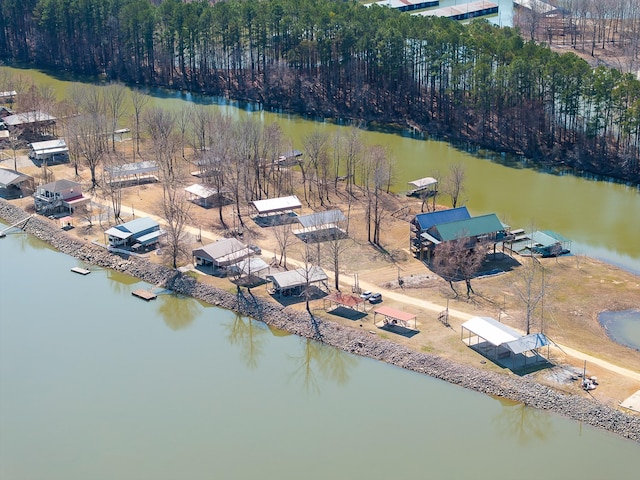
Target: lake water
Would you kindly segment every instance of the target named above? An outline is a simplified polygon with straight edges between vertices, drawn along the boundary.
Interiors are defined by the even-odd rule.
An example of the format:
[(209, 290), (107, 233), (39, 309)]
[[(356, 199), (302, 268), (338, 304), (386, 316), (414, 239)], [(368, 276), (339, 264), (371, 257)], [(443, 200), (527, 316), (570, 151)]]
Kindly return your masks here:
[(149, 286), (133, 278), (105, 270), (95, 270), (86, 277), (69, 272), (81, 263), (20, 232), (0, 240), (0, 478), (9, 480), (196, 479), (319, 479), (458, 478), (499, 479), (570, 478), (626, 478), (637, 466), (640, 444), (510, 401), (498, 400), (379, 362), (355, 356), (269, 328), (263, 324), (190, 299), (166, 294), (149, 303), (131, 296), (131, 290)]
[(599, 317), (599, 321), (611, 339), (621, 344), (640, 351), (640, 310), (625, 310), (616, 312), (610, 311), (600, 313)]

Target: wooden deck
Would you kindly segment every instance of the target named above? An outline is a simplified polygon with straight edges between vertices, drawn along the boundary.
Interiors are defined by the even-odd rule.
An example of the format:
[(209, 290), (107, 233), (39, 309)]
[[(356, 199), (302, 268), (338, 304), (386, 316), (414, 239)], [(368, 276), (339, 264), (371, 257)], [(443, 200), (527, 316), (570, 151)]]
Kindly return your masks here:
[(133, 295), (144, 300), (149, 301), (154, 299), (158, 296), (157, 295), (147, 290), (141, 289), (140, 289), (133, 291), (132, 294)]

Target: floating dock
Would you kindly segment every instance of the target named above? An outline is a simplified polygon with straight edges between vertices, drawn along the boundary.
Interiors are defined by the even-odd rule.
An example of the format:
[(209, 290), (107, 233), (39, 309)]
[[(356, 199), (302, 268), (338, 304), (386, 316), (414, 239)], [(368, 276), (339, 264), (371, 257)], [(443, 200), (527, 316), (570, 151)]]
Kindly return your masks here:
[(154, 299), (158, 296), (152, 292), (143, 289), (139, 289), (132, 292), (132, 296), (133, 295), (144, 300), (149, 301)]
[(82, 275), (86, 275), (90, 273), (90, 270), (79, 267), (75, 267), (71, 268), (71, 270), (72, 272), (77, 273)]

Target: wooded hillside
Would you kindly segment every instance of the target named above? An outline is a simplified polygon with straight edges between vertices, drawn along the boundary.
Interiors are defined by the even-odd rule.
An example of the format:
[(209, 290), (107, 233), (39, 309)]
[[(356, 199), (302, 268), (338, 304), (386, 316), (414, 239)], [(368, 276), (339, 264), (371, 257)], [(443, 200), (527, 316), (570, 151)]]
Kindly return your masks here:
[(0, 58), (131, 83), (182, 89), (256, 102), (269, 109), (279, 109), (325, 117), (341, 117), (416, 128), (430, 134), (473, 143), (499, 151), (517, 153), (551, 165), (640, 183), (640, 83), (633, 75), (603, 67), (594, 68), (571, 53), (560, 55), (532, 41), (525, 41), (514, 28), (499, 28), (478, 20), (467, 26), (446, 19), (414, 16), (379, 7), (366, 8), (357, 2), (336, 0), (230, 0), (217, 3), (137, 0), (3, 0), (0, 6)]

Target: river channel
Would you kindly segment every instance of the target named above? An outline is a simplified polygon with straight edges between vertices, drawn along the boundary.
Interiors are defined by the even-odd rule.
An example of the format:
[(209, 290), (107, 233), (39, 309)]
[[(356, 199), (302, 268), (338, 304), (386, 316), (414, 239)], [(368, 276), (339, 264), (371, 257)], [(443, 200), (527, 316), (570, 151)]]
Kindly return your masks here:
[[(582, 178), (568, 174), (541, 171), (525, 160), (512, 158), (491, 152), (477, 152), (473, 155), (444, 141), (416, 138), (409, 132), (387, 132), (362, 130), (362, 139), (366, 145), (385, 145), (396, 164), (394, 191), (401, 192), (408, 190), (407, 182), (438, 173), (445, 175), (452, 164), (463, 163), (466, 175), (462, 199), (473, 215), (496, 213), (501, 220), (515, 228), (557, 231), (572, 242), (572, 250), (574, 254), (591, 256), (640, 274), (640, 191), (637, 186), (628, 186), (607, 181)], [(222, 103), (217, 99), (180, 92), (171, 92), (154, 90), (150, 104), (171, 109), (183, 108), (190, 102), (200, 103), (236, 116), (245, 115), (257, 116), (267, 123), (278, 122), (292, 147), (301, 150), (303, 138), (316, 128), (332, 133), (343, 131), (346, 127), (329, 122), (306, 119), (299, 116), (273, 113), (252, 109), (242, 109), (232, 102)], [(31, 78), (37, 85), (50, 85), (59, 97), (63, 98), (72, 82), (56, 78), (33, 69), (17, 69), (0, 67)], [(446, 203), (447, 199), (440, 195), (439, 202)]]
[(416, 478), (451, 479), (624, 478), (636, 467), (640, 444), (518, 403), (495, 399), (366, 358), (361, 358), (269, 328), (263, 324), (190, 299), (163, 293), (151, 303), (132, 297), (131, 290), (150, 287), (128, 276), (97, 268), (85, 277), (69, 271), (80, 263), (24, 233), (12, 233), (0, 241), (0, 478), (16, 480), (187, 479), (359, 479)]

